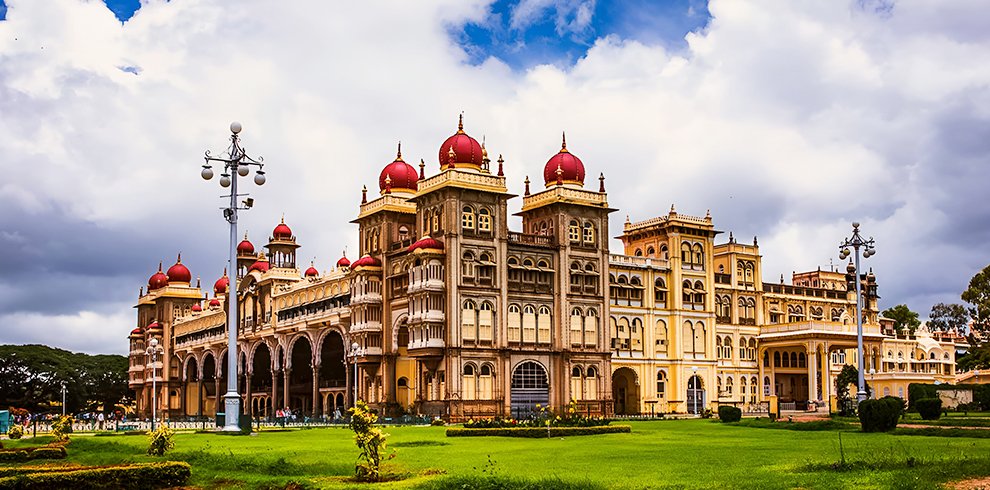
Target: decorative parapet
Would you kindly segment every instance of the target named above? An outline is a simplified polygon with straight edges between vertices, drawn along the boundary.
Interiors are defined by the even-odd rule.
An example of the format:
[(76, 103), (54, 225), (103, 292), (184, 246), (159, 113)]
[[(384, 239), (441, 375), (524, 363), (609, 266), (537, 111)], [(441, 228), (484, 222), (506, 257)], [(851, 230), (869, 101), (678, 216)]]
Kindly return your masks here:
[(669, 261), (663, 259), (647, 257), (641, 257), (617, 254), (609, 254), (609, 262), (611, 266), (637, 267), (644, 268), (669, 269)]
[(360, 211), (358, 219), (383, 211), (392, 211), (409, 214), (415, 214), (416, 210), (416, 205), (405, 197), (392, 194), (386, 194), (374, 200), (360, 205)]
[(418, 182), (418, 188), (417, 195), (422, 195), (444, 187), (451, 186), (473, 189), (492, 192), (507, 193), (505, 176), (500, 176), (458, 169), (447, 169), (436, 175)]
[(605, 193), (589, 191), (583, 189), (570, 187), (563, 185), (555, 185), (541, 192), (529, 195), (523, 197), (522, 211), (524, 212), (558, 202), (563, 203), (583, 205), (602, 208), (608, 208), (607, 196)]

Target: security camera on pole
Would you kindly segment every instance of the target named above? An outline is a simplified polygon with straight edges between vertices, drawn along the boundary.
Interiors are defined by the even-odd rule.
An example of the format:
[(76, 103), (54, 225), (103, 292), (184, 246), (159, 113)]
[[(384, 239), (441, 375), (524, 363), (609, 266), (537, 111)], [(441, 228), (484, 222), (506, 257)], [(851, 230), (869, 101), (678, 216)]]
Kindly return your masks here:
[[(230, 189), (229, 206), (223, 209), (223, 214), (229, 225), (230, 231), (229, 254), (229, 271), (237, 271), (236, 246), (238, 242), (237, 221), (237, 211), (241, 209), (246, 210), (253, 206), (253, 199), (249, 198), (243, 202), (243, 207), (238, 207), (238, 197), (237, 190), (238, 176), (245, 177), (249, 175), (251, 166), (257, 166), (254, 182), (259, 186), (264, 184), (266, 180), (263, 164), (263, 158), (252, 159), (240, 145), (239, 134), (243, 128), (239, 122), (233, 122), (230, 126), (231, 135), (230, 139), (231, 143), (226, 154), (220, 157), (213, 157), (207, 150), (201, 176), (206, 180), (210, 180), (214, 174), (210, 162), (223, 162), (223, 172), (219, 181), (221, 186)], [(236, 282), (231, 282), (226, 298), (228, 311), (227, 327), (228, 331), (227, 368), (228, 377), (227, 392), (224, 396), (225, 423), (222, 431), (239, 431), (240, 399), (237, 389), (237, 332), (238, 328)]]
[(857, 396), (857, 405), (867, 398), (865, 382), (865, 363), (863, 345), (863, 326), (862, 311), (863, 303), (861, 293), (860, 266), (860, 248), (863, 248), (863, 258), (868, 258), (875, 254), (874, 240), (871, 236), (867, 241), (860, 235), (859, 222), (853, 222), (853, 236), (845, 240), (840, 246), (840, 259), (845, 260), (852, 252), (850, 246), (854, 250), (855, 259), (853, 268), (856, 298), (857, 342), (858, 387)]

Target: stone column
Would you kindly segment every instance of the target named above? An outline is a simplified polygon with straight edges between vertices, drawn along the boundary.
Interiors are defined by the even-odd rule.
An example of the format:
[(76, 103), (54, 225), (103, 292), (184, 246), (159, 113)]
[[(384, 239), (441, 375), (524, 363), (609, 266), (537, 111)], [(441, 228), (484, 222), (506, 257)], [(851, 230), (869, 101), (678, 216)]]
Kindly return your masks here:
[(830, 347), (827, 343), (823, 345), (824, 358), (825, 357), (824, 361), (822, 381), (824, 385), (822, 390), (823, 394), (823, 400), (830, 404), (832, 392), (831, 371), (831, 364)]
[(287, 368), (283, 370), (283, 408), (291, 408), (290, 397), (290, 380), (291, 368), (287, 367)]
[(809, 346), (808, 353), (808, 392), (809, 390), (808, 399), (809, 401), (813, 401), (817, 400), (818, 384), (817, 374), (818, 372), (818, 365), (817, 346), (813, 343)]
[(196, 412), (197, 417), (202, 417), (203, 399), (203, 391), (202, 376), (198, 377), (196, 382), (197, 386), (196, 390), (197, 392), (197, 403)]
[(274, 416), (276, 411), (281, 408), (278, 403), (278, 371), (273, 369), (272, 374), (272, 387), (271, 406), (271, 410), (268, 416)]
[(247, 371), (245, 374), (245, 406), (242, 412), (253, 417), (254, 415), (253, 403), (252, 394), (251, 384), (253, 373), (253, 371)]
[(312, 384), (312, 416), (317, 417), (322, 414), (322, 405), (319, 399), (319, 376), (320, 364), (314, 364), (312, 370), (313, 379)]

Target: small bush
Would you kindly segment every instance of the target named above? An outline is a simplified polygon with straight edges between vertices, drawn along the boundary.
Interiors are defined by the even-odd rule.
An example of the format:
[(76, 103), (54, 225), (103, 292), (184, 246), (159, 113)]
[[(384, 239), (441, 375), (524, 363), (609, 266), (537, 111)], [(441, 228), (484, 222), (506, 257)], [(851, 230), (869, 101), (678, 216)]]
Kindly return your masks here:
[(718, 416), (720, 420), (724, 423), (737, 422), (742, 419), (742, 411), (740, 408), (732, 406), (718, 406)]
[(351, 415), (350, 429), (355, 433), (355, 442), (360, 451), (359, 458), (355, 468), (355, 478), (361, 481), (374, 482), (384, 481), (385, 476), (381, 468), (383, 459), (392, 459), (396, 453), (387, 453), (387, 440), (388, 434), (384, 433), (377, 424), (378, 418), (376, 414), (372, 412), (364, 402), (358, 401), (349, 411)]
[(430, 425), (433, 426), (444, 426), (447, 424), (440, 418), (436, 418), (431, 421)]
[(20, 462), (27, 461), (28, 457), (28, 452), (24, 450), (12, 450), (8, 451), (0, 452), (0, 463)]
[(57, 418), (52, 425), (52, 435), (56, 441), (63, 441), (68, 440), (70, 432), (72, 434), (72, 428), (73, 418), (69, 415), (64, 415)]
[(149, 435), (149, 446), (147, 452), (148, 455), (157, 456), (162, 456), (168, 451), (174, 448), (174, 431), (167, 426), (163, 424), (158, 426), (158, 428)]
[(915, 401), (915, 407), (921, 416), (922, 419), (927, 420), (935, 420), (939, 419), (942, 413), (942, 400), (939, 398), (925, 398)]
[(59, 446), (51, 446), (47, 447), (41, 447), (31, 450), (28, 455), (28, 459), (62, 459), (66, 458), (67, 454), (65, 447)]
[(150, 464), (110, 467), (86, 468), (72, 467), (31, 469), (30, 472), (17, 473), (10, 476), (0, 477), (0, 490), (70, 488), (77, 490), (116, 488), (123, 488), (140, 490), (176, 487), (183, 486), (190, 477), (190, 465), (184, 462), (166, 462)]
[(879, 399), (867, 399), (860, 403), (858, 409), (862, 430), (865, 432), (888, 432), (896, 428), (897, 423), (903, 411), (903, 401), (897, 397), (886, 397)]
[(9, 438), (13, 440), (20, 439), (23, 435), (23, 426), (15, 424), (10, 427), (7, 434)]
[(465, 428), (449, 428), (445, 431), (447, 437), (497, 436), (506, 437), (540, 438), (591, 435), (617, 433), (628, 433), (632, 431), (630, 426), (616, 426), (580, 427), (557, 427), (543, 428), (529, 427), (507, 428), (487, 428), (483, 429)]

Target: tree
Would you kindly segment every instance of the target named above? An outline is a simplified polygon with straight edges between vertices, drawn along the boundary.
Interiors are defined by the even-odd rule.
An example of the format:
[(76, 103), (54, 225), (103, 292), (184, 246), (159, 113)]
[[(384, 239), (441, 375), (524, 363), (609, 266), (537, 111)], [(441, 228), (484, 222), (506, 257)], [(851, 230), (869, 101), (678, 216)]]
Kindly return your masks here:
[(894, 328), (899, 336), (906, 327), (912, 336), (920, 324), (918, 313), (911, 311), (905, 304), (899, 304), (882, 312), (883, 316), (894, 321)]
[(978, 369), (990, 369), (990, 344), (985, 344), (981, 346), (971, 346), (967, 353), (957, 357), (957, 371), (962, 372)]
[(928, 324), (930, 330), (947, 332), (953, 331), (959, 334), (964, 334), (969, 320), (969, 314), (965, 306), (958, 304), (953, 304), (939, 303), (932, 306), (930, 317)]
[(983, 334), (990, 333), (990, 264), (971, 278), (969, 286), (961, 295), (961, 299), (970, 305), (969, 314), (973, 321), (973, 329)]
[[(836, 394), (839, 410), (841, 415), (850, 415), (854, 414), (855, 400), (854, 394), (858, 391), (858, 370), (854, 366), (846, 364), (842, 368), (835, 381)], [(864, 380), (865, 387), (868, 397), (871, 392), (871, 388)], [(855, 391), (850, 392), (850, 386), (855, 387)]]
[(0, 393), (0, 408), (16, 407), (27, 409), (33, 412), (59, 411), (62, 399), (61, 389), (63, 384), (67, 387), (66, 408), (68, 413), (101, 408), (105, 411), (112, 410), (114, 405), (122, 402), (129, 393), (127, 383), (128, 360), (125, 356), (107, 355), (90, 356), (86, 354), (76, 353), (41, 345), (0, 345)]

